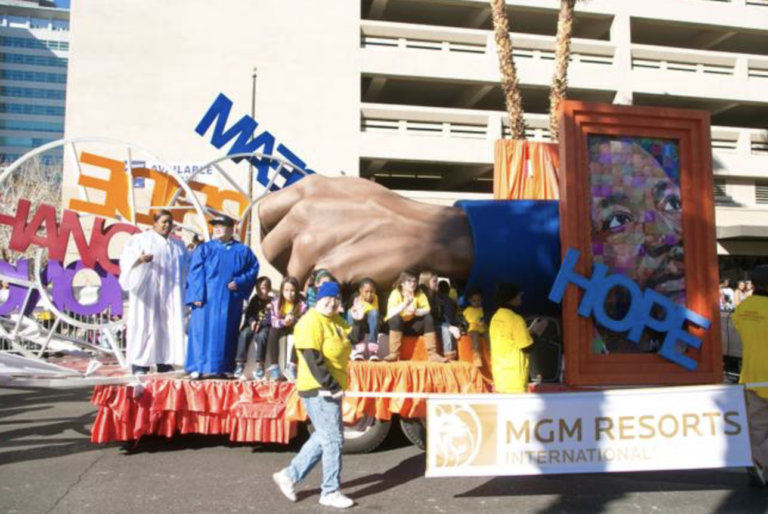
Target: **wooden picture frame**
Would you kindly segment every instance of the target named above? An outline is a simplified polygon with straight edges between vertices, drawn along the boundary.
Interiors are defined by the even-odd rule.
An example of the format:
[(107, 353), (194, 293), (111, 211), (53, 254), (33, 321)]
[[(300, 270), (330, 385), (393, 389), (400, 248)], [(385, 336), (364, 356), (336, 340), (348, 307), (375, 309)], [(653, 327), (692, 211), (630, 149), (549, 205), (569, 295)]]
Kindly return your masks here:
[[(703, 342), (700, 350), (687, 349), (686, 354), (697, 362), (697, 370), (690, 371), (656, 354), (653, 349), (632, 353), (615, 334), (595, 326), (593, 319), (578, 316), (576, 311), (583, 292), (574, 286), (567, 287), (563, 303), (565, 382), (570, 385), (629, 385), (722, 383), (722, 363), (711, 145), (709, 113), (701, 111), (615, 105), (569, 101), (563, 103), (560, 130), (561, 194), (560, 207), (562, 254), (573, 248), (581, 252), (575, 271), (586, 277), (591, 276), (595, 257), (614, 272), (625, 272), (643, 289), (647, 287), (681, 298), (687, 308), (709, 319), (712, 324), (707, 331), (695, 328), (690, 332)], [(672, 188), (679, 187), (676, 203), (669, 195), (660, 208), (656, 190)], [(654, 231), (663, 243), (666, 253), (644, 247)], [(643, 214), (635, 217), (622, 206), (623, 199), (630, 205), (633, 200)], [(675, 268), (662, 278), (653, 269)], [(663, 233), (677, 231), (683, 242)], [(653, 261), (654, 256), (664, 253), (666, 261)], [(632, 261), (643, 265), (622, 267)], [(665, 180), (674, 185), (659, 185)], [(630, 241), (623, 245), (612, 241)]]

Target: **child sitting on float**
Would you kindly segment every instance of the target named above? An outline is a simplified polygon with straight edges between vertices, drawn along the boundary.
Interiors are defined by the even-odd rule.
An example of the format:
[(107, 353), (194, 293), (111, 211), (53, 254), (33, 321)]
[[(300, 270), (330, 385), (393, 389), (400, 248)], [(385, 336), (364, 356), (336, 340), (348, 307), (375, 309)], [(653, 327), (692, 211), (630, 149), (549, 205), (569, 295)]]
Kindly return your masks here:
[[(292, 334), (296, 322), (307, 310), (306, 304), (299, 295), (299, 284), (296, 278), (287, 275), (281, 282), (279, 296), (270, 303), (270, 326), (267, 344), (267, 376), (270, 381), (278, 381), (280, 377), (279, 364), (279, 340)], [(291, 382), (295, 382), (296, 376), (297, 357), (291, 344), (287, 351), (287, 361), (284, 373), (285, 378)]]
[(441, 337), (443, 348), (443, 353), (446, 358), (454, 361), (458, 359), (458, 341), (461, 336), (459, 317), (459, 307), (457, 302), (451, 295), (451, 290), (450, 283), (446, 280), (440, 280), (438, 284), (438, 289), (436, 297), (441, 317), (436, 322), (440, 330), (438, 333)]
[(272, 301), (271, 290), (272, 286), (270, 278), (263, 276), (256, 281), (256, 293), (251, 299), (246, 309), (245, 320), (240, 332), (236, 357), (236, 366), (234, 375), (236, 379), (243, 380), (247, 379), (244, 372), (247, 361), (248, 349), (252, 341), (256, 340), (256, 361), (253, 376), (253, 380), (262, 380), (264, 376), (264, 362), (267, 350), (267, 341), (270, 329), (270, 305)]
[(438, 352), (434, 320), (430, 312), (430, 304), (424, 292), (418, 289), (416, 277), (412, 273), (402, 272), (393, 285), (393, 290), (388, 298), (386, 320), (389, 326), (389, 352), (383, 361), (390, 362), (399, 361), (403, 335), (423, 336), (428, 355), (428, 360), (435, 362), (447, 362)]
[(472, 342), (473, 366), (478, 367), (482, 367), (481, 350), (481, 342), (486, 338), (487, 330), (487, 326), (485, 320), (485, 314), (482, 305), (482, 295), (478, 292), (472, 292), (468, 297), (470, 305), (463, 310), (462, 314), (468, 325), (468, 334)]
[(348, 324), (352, 327), (350, 337), (353, 345), (352, 360), (364, 360), (369, 359), (373, 361), (379, 360), (378, 352), (379, 318), (379, 304), (374, 281), (369, 278), (364, 278), (359, 282), (357, 292), (354, 297), (352, 306), (347, 313)]
[[(419, 279), (419, 288), (426, 294), (431, 309), (430, 313), (434, 321), (435, 325), (438, 342), (442, 344), (443, 354), (448, 360), (457, 360), (457, 354), (453, 341), (454, 335), (457, 339), (461, 336), (455, 321), (457, 308), (452, 309), (450, 303), (452, 300), (446, 296), (441, 296), (440, 291), (440, 284), (438, 275), (432, 271), (428, 270), (420, 272)], [(443, 286), (448, 286), (447, 282), (443, 280)]]

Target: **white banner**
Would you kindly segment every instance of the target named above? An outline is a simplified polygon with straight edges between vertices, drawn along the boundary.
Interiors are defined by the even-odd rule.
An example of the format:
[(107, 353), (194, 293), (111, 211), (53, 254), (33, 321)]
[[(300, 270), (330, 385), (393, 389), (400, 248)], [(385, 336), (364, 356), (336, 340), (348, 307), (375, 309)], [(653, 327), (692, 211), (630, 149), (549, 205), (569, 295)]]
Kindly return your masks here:
[[(177, 172), (183, 179), (188, 180), (191, 175), (199, 171), (201, 165), (197, 163), (184, 163), (175, 162), (169, 163), (175, 172)], [(215, 179), (219, 176), (211, 166), (197, 173), (194, 180), (198, 182), (213, 185), (217, 185), (218, 181)], [(132, 160), (131, 164), (133, 168), (145, 168), (165, 173), (168, 171), (162, 163), (152, 160)], [(146, 183), (146, 179), (142, 177), (134, 177), (134, 188), (144, 188)]]
[(462, 396), (428, 399), (428, 415), (427, 476), (488, 476), (717, 468), (752, 465), (743, 388), (739, 386), (698, 386), (601, 392)]

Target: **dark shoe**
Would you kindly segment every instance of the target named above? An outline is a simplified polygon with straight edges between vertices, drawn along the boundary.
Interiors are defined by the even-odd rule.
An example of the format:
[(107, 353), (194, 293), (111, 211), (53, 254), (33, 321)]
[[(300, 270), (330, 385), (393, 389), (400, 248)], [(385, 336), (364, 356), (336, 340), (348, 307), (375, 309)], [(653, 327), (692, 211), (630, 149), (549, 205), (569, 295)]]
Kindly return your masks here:
[(167, 364), (158, 364), (156, 365), (157, 373), (167, 373), (175, 371), (175, 369), (173, 365)]
[(145, 366), (131, 365), (132, 373), (134, 375), (144, 375), (149, 373), (151, 369), (147, 366)]

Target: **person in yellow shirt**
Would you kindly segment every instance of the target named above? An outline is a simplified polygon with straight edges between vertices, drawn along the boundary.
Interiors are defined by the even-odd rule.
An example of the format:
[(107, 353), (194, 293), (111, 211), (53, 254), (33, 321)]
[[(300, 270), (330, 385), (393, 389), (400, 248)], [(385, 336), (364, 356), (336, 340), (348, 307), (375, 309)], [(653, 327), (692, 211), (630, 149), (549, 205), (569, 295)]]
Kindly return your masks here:
[(379, 360), (378, 352), (379, 318), (379, 304), (374, 281), (368, 277), (359, 281), (357, 294), (354, 299), (352, 306), (347, 313), (348, 317), (347, 321), (352, 325), (352, 331), (350, 337), (354, 346), (352, 354), (352, 360), (363, 360), (367, 358), (373, 361)]
[(283, 494), (291, 501), (296, 502), (295, 485), (306, 477), (322, 459), (323, 472), (320, 505), (346, 509), (355, 503), (340, 492), (340, 475), (342, 464), (343, 430), (341, 400), (349, 379), (347, 368), (351, 347), (348, 337), (349, 326), (338, 313), (341, 300), (339, 283), (327, 282), (320, 286), (316, 295), (316, 305), (297, 322), (294, 333), (299, 360), (296, 388), (314, 428), (314, 432), (288, 466), (273, 475), (273, 479)]
[(469, 295), (470, 306), (466, 307), (461, 313), (468, 324), (468, 333), (472, 341), (473, 363), (475, 367), (482, 367), (481, 350), (481, 341), (485, 336), (487, 332), (487, 326), (485, 320), (485, 314), (482, 305), (482, 295), (478, 292), (474, 292)]
[(492, 370), (495, 393), (519, 393), (526, 392), (529, 379), (529, 351), (534, 342), (530, 332), (539, 335), (546, 329), (547, 322), (542, 320), (535, 320), (531, 327), (527, 327), (523, 318), (512, 310), (522, 304), (522, 293), (516, 285), (506, 283), (499, 285), (497, 289), (496, 300), (499, 307), (491, 320), (490, 331)]
[[(740, 383), (745, 384), (768, 382), (768, 266), (764, 265), (756, 267), (752, 275), (755, 293), (742, 301), (736, 308), (732, 318), (742, 341), (742, 363)], [(749, 473), (764, 486), (768, 484), (768, 478), (765, 468), (768, 464), (768, 387), (748, 388), (746, 392), (746, 400), (753, 459), (755, 465)]]
[(391, 363), (399, 360), (403, 334), (414, 335), (423, 335), (428, 354), (428, 360), (435, 362), (448, 362), (438, 353), (434, 319), (430, 312), (430, 304), (424, 292), (417, 288), (417, 278), (412, 273), (402, 272), (393, 285), (393, 290), (389, 296), (385, 321), (389, 324), (389, 353), (383, 360)]
[[(279, 296), (271, 301), (269, 312), (270, 328), (267, 339), (266, 366), (266, 374), (269, 380), (274, 382), (280, 380), (279, 359), (279, 340), (293, 333), (297, 320), (305, 313), (307, 306), (299, 295), (299, 283), (295, 277), (287, 276), (281, 282)], [(283, 374), (288, 381), (295, 382), (297, 357), (294, 349), (290, 347), (286, 349), (288, 356)]]

